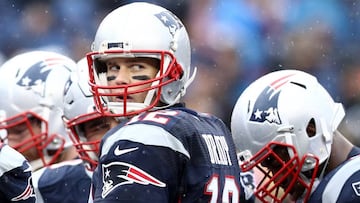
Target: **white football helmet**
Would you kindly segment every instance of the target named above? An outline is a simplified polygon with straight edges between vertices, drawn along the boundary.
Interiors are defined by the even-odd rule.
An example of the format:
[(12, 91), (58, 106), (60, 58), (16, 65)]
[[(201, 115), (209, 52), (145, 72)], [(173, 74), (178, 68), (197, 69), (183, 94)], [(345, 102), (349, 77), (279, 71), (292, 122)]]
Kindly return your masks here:
[[(314, 181), (322, 178), (323, 173), (330, 155), (333, 135), (345, 115), (342, 104), (334, 102), (329, 94), (314, 76), (298, 70), (282, 70), (270, 73), (256, 80), (246, 88), (239, 98), (233, 110), (231, 121), (231, 129), (238, 152), (242, 170), (247, 171), (256, 168), (264, 173), (264, 178), (260, 182), (255, 193), (258, 198), (262, 200), (271, 197), (276, 202), (282, 202), (286, 195), (294, 191), (295, 185), (301, 185), (305, 189), (303, 194), (305, 198), (309, 197)], [(274, 167), (275, 162), (279, 170), (270, 172), (264, 169), (270, 165)], [(284, 190), (283, 195), (278, 197), (274, 196), (280, 187)], [(281, 149), (285, 149), (285, 155), (279, 156)]]
[[(23, 152), (35, 146), (43, 165), (49, 165), (53, 163), (64, 149), (72, 144), (66, 133), (65, 126), (62, 121), (63, 96), (66, 89), (69, 85), (70, 73), (77, 66), (74, 61), (67, 57), (57, 53), (46, 51), (29, 51), (15, 56), (4, 63), (0, 69), (0, 94), (2, 98), (0, 101), (0, 129), (7, 129), (20, 124), (26, 123), (32, 135), (31, 140), (25, 140), (16, 146), (11, 146), (19, 151)], [(35, 118), (41, 121), (41, 134), (35, 134), (31, 127), (30, 120)]]
[[(106, 16), (101, 23), (97, 31), (92, 47), (93, 52), (87, 54), (90, 72), (90, 81), (91, 89), (94, 95), (96, 106), (101, 113), (112, 116), (131, 116), (150, 109), (163, 107), (156, 106), (160, 102), (167, 106), (174, 104), (184, 95), (188, 86), (195, 77), (196, 69), (190, 78), (190, 68), (191, 54), (189, 37), (183, 23), (171, 12), (159, 6), (148, 3), (140, 2), (136, 2), (117, 8)], [(159, 59), (160, 63), (159, 69), (156, 78), (132, 84), (127, 84), (110, 87), (107, 85), (106, 70), (103, 61), (115, 57), (147, 57)], [(112, 102), (108, 100), (107, 96), (117, 96), (125, 98), (134, 94), (141, 92), (148, 92), (146, 100), (142, 103), (127, 102), (124, 98), (124, 102)], [(129, 91), (129, 88), (143, 85), (145, 84), (151, 84), (150, 88), (143, 89), (139, 91)], [(125, 93), (118, 94), (110, 93), (109, 90), (119, 88)]]
[(64, 101), (64, 112), (63, 119), (66, 125), (69, 130), (69, 135), (80, 157), (85, 163), (87, 168), (92, 171), (96, 168), (98, 161), (98, 155), (96, 154), (99, 150), (100, 139), (92, 142), (88, 141), (80, 124), (82, 124), (91, 120), (101, 118), (102, 116), (96, 109), (94, 102), (92, 93), (90, 91), (90, 87), (88, 83), (89, 79), (88, 67), (86, 58), (82, 58), (77, 64), (77, 70), (73, 74), (71, 78), (72, 82), (68, 90), (65, 94)]

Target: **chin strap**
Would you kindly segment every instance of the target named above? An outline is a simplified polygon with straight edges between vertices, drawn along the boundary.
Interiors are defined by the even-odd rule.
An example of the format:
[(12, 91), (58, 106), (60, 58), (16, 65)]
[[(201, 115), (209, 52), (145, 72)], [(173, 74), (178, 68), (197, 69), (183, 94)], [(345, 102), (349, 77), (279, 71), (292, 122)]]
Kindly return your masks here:
[(194, 70), (192, 74), (189, 78), (185, 83), (179, 94), (177, 96), (173, 103), (170, 105), (172, 105), (179, 101), (181, 97), (185, 95), (186, 94), (186, 90), (194, 80), (197, 72), (197, 67), (194, 67)]
[(186, 91), (186, 90), (190, 84), (194, 81), (197, 71), (197, 67), (194, 67), (194, 69), (193, 73), (190, 78), (189, 78), (181, 89), (181, 90), (174, 100), (173, 101), (173, 102), (163, 106), (158, 106), (153, 108), (154, 110), (167, 108), (173, 105), (178, 102), (179, 102), (180, 98), (185, 95)]
[(343, 105), (340, 103), (335, 103), (335, 108), (333, 120), (331, 124), (332, 124), (332, 129), (331, 129), (333, 133), (336, 129), (337, 129), (339, 125), (345, 116), (345, 111)]
[(194, 81), (197, 71), (197, 67), (194, 67), (194, 70), (191, 76), (190, 78), (189, 76), (189, 78), (186, 82), (184, 86), (183, 96), (186, 92), (186, 90), (189, 85)]
[[(98, 78), (95, 74), (95, 77), (94, 75), (95, 81), (96, 84), (100, 84), (102, 86), (107, 86), (107, 77), (105, 72), (101, 73), (100, 72)], [(101, 99), (106, 103), (110, 102), (109, 101), (108, 97), (106, 96), (101, 96)], [(99, 92), (100, 90), (103, 94), (105, 90), (101, 89), (98, 89)]]
[(321, 181), (323, 178), (325, 174), (326, 169), (329, 162), (330, 156), (325, 160), (323, 167), (322, 165), (322, 167), (321, 172), (317, 178), (317, 180)]
[[(149, 90), (145, 98), (144, 103), (147, 107), (148, 106), (150, 105), (152, 100), (153, 100), (155, 92), (156, 92), (157, 88)], [(159, 84), (159, 80), (154, 80), (156, 81), (152, 82), (151, 87), (157, 86)], [(160, 77), (160, 76), (162, 73), (161, 74), (159, 70), (155, 77), (156, 78)], [(164, 65), (169, 63), (168, 60), (169, 62), (168, 58), (163, 59), (165, 60)]]

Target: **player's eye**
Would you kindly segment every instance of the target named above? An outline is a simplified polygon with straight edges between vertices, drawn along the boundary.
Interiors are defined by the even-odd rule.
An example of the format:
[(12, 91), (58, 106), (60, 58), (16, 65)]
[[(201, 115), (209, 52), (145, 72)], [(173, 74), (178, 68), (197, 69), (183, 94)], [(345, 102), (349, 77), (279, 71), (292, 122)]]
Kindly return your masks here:
[(120, 66), (116, 65), (109, 65), (107, 68), (108, 72), (118, 72), (120, 70)]
[(138, 64), (133, 64), (130, 66), (128, 67), (130, 68), (132, 72), (137, 72), (142, 70), (145, 69), (145, 66)]

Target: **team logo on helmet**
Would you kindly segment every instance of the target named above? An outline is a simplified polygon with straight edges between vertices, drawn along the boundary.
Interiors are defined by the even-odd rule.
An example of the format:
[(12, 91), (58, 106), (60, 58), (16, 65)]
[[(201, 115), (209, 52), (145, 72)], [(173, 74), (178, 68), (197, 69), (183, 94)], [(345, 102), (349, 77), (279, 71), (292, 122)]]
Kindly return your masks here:
[(162, 12), (154, 15), (168, 28), (171, 35), (174, 36), (177, 31), (178, 30), (182, 28), (183, 26), (181, 22), (175, 15), (170, 12), (166, 11), (164, 11)]
[(26, 89), (34, 91), (37, 94), (44, 96), (45, 88), (45, 82), (51, 70), (53, 65), (62, 65), (63, 63), (63, 59), (59, 58), (50, 58), (52, 59), (47, 59), (34, 64), (27, 70), (26, 71), (17, 82), (17, 85), (25, 87)]
[(281, 87), (289, 81), (288, 78), (292, 76), (294, 74), (291, 74), (278, 79), (273, 82), (263, 90), (256, 100), (254, 106), (250, 119), (250, 121), (259, 122), (264, 123), (262, 122), (268, 121), (266, 122), (280, 124), (282, 123), (278, 111), (278, 98), (281, 91)]
[(122, 185), (131, 184), (135, 183), (145, 185), (153, 185), (159, 187), (165, 187), (166, 184), (158, 180), (149, 174), (137, 167), (133, 165), (127, 163), (121, 162), (113, 162), (111, 163), (102, 165), (103, 180), (102, 197), (106, 197), (111, 191), (118, 187)]

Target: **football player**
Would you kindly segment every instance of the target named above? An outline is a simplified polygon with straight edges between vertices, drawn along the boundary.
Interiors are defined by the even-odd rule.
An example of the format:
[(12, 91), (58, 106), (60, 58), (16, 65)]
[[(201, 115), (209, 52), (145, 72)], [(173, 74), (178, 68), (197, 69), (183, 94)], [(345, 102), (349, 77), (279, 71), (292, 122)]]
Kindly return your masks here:
[(139, 2), (125, 5), (114, 10), (105, 17), (98, 28), (92, 48), (92, 52), (87, 54), (90, 72), (90, 84), (98, 111), (104, 115), (131, 119), (127, 122), (122, 122), (108, 132), (102, 140), (99, 163), (93, 175), (94, 202), (234, 202), (252, 202), (253, 177), (251, 173), (241, 173), (238, 163), (234, 144), (229, 130), (223, 122), (215, 116), (197, 112), (187, 108), (180, 101), (195, 76), (196, 70), (191, 75), (190, 58), (191, 50), (187, 32), (181, 21), (171, 12), (161, 7), (148, 3)]
[(254, 195), (263, 202), (282, 202), (289, 199), (298, 202), (322, 202), (327, 203), (334, 202), (360, 202), (360, 155), (360, 149), (348, 141), (337, 129), (345, 114), (342, 104), (334, 101), (327, 91), (314, 76), (299, 70), (280, 70), (268, 74), (256, 80), (246, 88), (239, 98), (233, 110), (231, 121), (231, 129), (239, 155), (242, 170), (246, 172), (253, 169), (258, 171), (255, 180), (259, 180)]
[(34, 171), (44, 166), (65, 160), (73, 159), (76, 155), (76, 151), (67, 135), (64, 125), (61, 118), (62, 114), (63, 95), (70, 83), (70, 73), (76, 67), (76, 63), (72, 60), (64, 55), (48, 51), (28, 51), (17, 55), (11, 58), (2, 65), (0, 69), (0, 94), (2, 98), (0, 101), (0, 130), (7, 130), (7, 135), (3, 140), (12, 147), (23, 154), (30, 163)]
[(9, 146), (5, 144), (0, 141), (0, 202), (5, 203), (9, 202), (30, 203), (35, 203), (36, 198), (34, 192), (34, 188), (32, 184), (32, 177), (31, 173), (32, 169), (27, 160), (20, 153)]
[(100, 140), (105, 133), (118, 123), (113, 117), (104, 117), (95, 110), (93, 96), (90, 90), (88, 82), (89, 78), (88, 69), (86, 57), (77, 63), (77, 69), (71, 74), (71, 83), (64, 95), (64, 111), (63, 120), (67, 128), (70, 137), (81, 159), (76, 159), (59, 163), (40, 169), (33, 174), (35, 190), (36, 188), (37, 203), (46, 202), (52, 203), (63, 202), (87, 202), (89, 198), (92, 173), (96, 166), (98, 157)]

